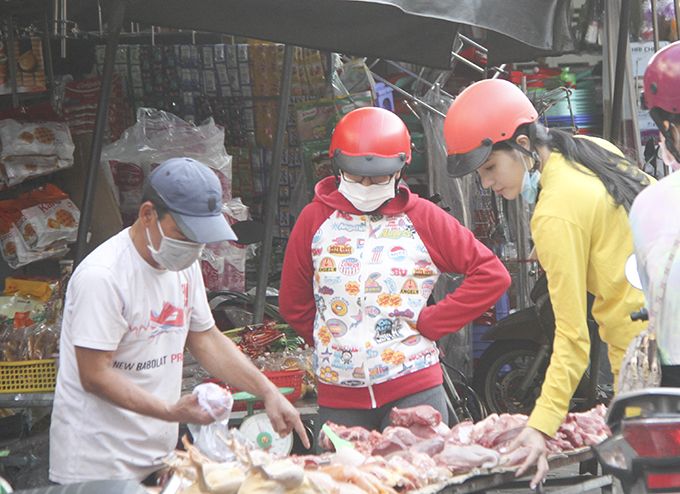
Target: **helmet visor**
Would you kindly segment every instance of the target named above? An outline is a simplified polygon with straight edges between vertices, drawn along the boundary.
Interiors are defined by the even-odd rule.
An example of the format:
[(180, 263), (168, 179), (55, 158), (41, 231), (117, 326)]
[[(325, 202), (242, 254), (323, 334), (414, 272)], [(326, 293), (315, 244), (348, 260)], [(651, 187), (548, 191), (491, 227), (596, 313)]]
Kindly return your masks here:
[(483, 140), (480, 146), (466, 153), (460, 154), (452, 154), (447, 156), (447, 172), (450, 177), (457, 178), (464, 176), (476, 170), (486, 162), (492, 151), (493, 143), (489, 138)]
[(394, 157), (380, 157), (368, 155), (362, 156), (352, 156), (336, 151), (332, 159), (334, 166), (347, 173), (360, 176), (376, 176), (393, 175), (404, 167), (407, 163), (407, 156), (403, 153)]

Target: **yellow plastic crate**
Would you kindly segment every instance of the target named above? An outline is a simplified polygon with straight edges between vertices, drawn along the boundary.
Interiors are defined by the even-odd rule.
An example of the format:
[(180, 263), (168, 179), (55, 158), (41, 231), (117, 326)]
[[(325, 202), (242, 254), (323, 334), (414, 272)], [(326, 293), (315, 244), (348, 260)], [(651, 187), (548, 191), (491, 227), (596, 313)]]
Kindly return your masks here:
[(6, 362), (0, 362), (0, 393), (25, 393), (48, 392), (55, 390), (57, 370), (55, 360), (51, 359), (45, 360)]

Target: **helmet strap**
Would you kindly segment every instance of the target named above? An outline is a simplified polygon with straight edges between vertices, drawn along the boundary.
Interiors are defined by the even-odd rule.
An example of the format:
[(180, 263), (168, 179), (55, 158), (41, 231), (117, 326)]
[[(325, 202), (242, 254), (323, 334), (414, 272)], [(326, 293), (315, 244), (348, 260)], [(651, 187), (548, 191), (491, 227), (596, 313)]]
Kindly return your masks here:
[[(534, 164), (531, 171), (537, 170), (540, 166), (540, 157), (536, 151), (533, 144), (534, 140), (529, 135), (531, 150), (527, 150), (527, 149), (520, 145), (514, 139), (509, 139), (507, 142), (509, 146), (518, 151), (533, 159), (534, 160)], [(534, 133), (535, 135), (535, 128)]]
[(398, 172), (400, 175), (399, 180), (395, 180), (395, 196), (398, 194), (399, 190), (399, 181), (402, 180), (406, 181), (405, 175), (408, 164), (405, 164), (399, 171), (395, 172), (395, 176)]
[[(650, 115), (659, 129), (665, 140), (665, 145), (668, 150), (679, 163), (680, 161), (680, 153), (676, 146), (675, 137), (671, 127), (673, 125), (670, 116), (667, 112), (658, 107), (653, 107), (650, 111)], [(668, 129), (665, 124), (664, 121), (668, 121)]]

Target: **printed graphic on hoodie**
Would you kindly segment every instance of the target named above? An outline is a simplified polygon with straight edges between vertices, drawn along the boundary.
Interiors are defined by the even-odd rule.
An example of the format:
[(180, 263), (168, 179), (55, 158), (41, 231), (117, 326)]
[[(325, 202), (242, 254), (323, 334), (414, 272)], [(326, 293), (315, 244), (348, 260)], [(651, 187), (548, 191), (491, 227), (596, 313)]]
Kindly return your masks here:
[(373, 385), (438, 363), (438, 350), (433, 342), (421, 336), (417, 329), (418, 318), (440, 273), (436, 267), (407, 215), (355, 215), (345, 213), (331, 215), (321, 226), (313, 237), (311, 250), (315, 268), (314, 280), (317, 311), (314, 330), (315, 343), (321, 359), (315, 362), (315, 370), (323, 383), (352, 387)]

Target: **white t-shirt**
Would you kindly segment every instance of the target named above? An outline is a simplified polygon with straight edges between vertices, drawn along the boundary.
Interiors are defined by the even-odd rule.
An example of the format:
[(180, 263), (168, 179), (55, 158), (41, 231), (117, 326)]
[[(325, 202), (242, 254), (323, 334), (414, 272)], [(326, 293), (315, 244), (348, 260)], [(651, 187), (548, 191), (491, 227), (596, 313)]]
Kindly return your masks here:
[(188, 331), (206, 331), (214, 325), (198, 262), (180, 272), (155, 269), (142, 258), (134, 246), (127, 228), (99, 246), (78, 266), (69, 282), (65, 304), (60, 345), (60, 359), (50, 433), (50, 480), (61, 483), (72, 483), (100, 479), (143, 479), (163, 466), (161, 459), (174, 450), (178, 437), (178, 424), (147, 417), (118, 407), (83, 390), (79, 376), (74, 346), (114, 352), (114, 367), (122, 376), (160, 398), (175, 403), (180, 397), (184, 349)]
[[(642, 190), (635, 199), (630, 212), (629, 217), (639, 272), (646, 300), (646, 307), (650, 312), (654, 310), (654, 302), (661, 287), (661, 283), (668, 265), (669, 258), (677, 237), (680, 233), (680, 172), (677, 171)], [(671, 264), (664, 295), (657, 316), (657, 323), (654, 327), (662, 364), (672, 366), (680, 365), (680, 253), (676, 253)]]

